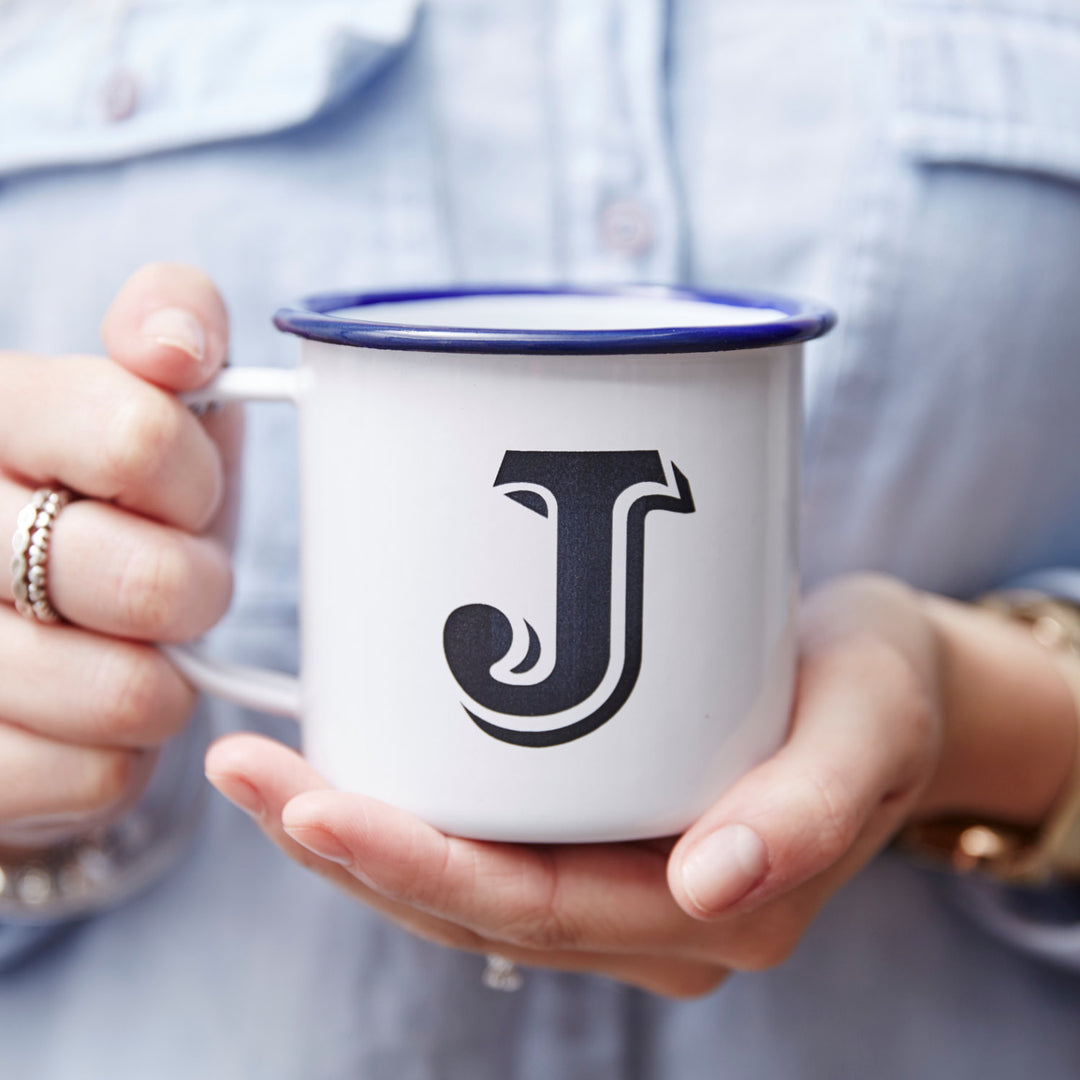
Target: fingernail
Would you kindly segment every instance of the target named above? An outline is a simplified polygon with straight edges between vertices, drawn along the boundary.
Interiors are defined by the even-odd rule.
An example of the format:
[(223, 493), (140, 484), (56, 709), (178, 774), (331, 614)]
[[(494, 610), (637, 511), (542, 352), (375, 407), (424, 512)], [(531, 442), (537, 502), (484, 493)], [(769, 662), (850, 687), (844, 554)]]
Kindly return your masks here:
[(764, 844), (756, 832), (746, 825), (734, 824), (723, 827), (696, 844), (684, 860), (682, 870), (682, 883), (693, 904), (704, 912), (719, 913), (743, 897), (764, 878), (768, 865), (768, 856)]
[(293, 839), (302, 846), (323, 858), (344, 865), (349, 864), (352, 860), (351, 852), (332, 834), (319, 826), (283, 826), (285, 832)]
[(234, 776), (218, 774), (212, 774), (208, 772), (206, 775), (209, 782), (223, 795), (234, 804), (256, 819), (261, 819), (265, 809), (263, 802), (255, 788), (245, 780)]
[(203, 362), (206, 352), (206, 342), (204, 329), (198, 319), (189, 311), (179, 308), (166, 307), (152, 312), (144, 321), (141, 328), (141, 334), (157, 344), (175, 347), (186, 353), (199, 363)]

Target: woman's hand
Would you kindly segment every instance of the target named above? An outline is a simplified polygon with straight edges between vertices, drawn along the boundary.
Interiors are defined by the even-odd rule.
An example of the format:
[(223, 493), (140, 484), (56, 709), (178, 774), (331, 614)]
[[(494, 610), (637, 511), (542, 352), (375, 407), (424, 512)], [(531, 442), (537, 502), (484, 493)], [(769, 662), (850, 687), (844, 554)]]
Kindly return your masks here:
[[(665, 994), (682, 996), (706, 993), (731, 971), (767, 968), (787, 958), (824, 902), (883, 846), (909, 815), (995, 795), (981, 788), (962, 759), (978, 741), (968, 729), (982, 720), (966, 706), (983, 657), (1022, 669), (1028, 701), (1067, 717), (1047, 721), (1043, 734), (1028, 731), (1005, 752), (1044, 754), (1030, 771), (1028, 790), (1006, 796), (1019, 816), (1044, 814), (1067, 770), (1071, 702), (1054, 667), (1020, 631), (944, 601), (927, 600), (890, 579), (865, 576), (838, 581), (810, 598), (803, 613), (797, 694), (790, 737), (778, 753), (741, 779), (678, 841), (531, 847), (448, 838), (410, 815), (372, 799), (331, 789), (305, 761), (286, 747), (254, 735), (231, 735), (209, 749), (207, 775), (225, 795), (254, 816), (268, 836), (292, 858), (328, 878), (414, 933), (441, 944), (482, 953), (496, 953), (526, 965), (596, 972)], [(982, 747), (983, 768), (992, 763), (993, 753)]]
[(155, 748), (182, 729), (196, 695), (149, 642), (190, 640), (213, 625), (225, 611), (232, 593), (223, 498), (226, 474), (239, 456), (239, 414), (225, 410), (200, 422), (170, 392), (204, 385), (224, 362), (228, 330), (224, 305), (207, 277), (187, 266), (155, 265), (142, 268), (122, 288), (104, 319), (102, 334), (108, 356), (45, 356), (0, 351), (0, 535), (12, 537), (18, 513), (38, 486), (64, 486), (85, 497), (64, 509), (53, 524), (48, 567), (48, 595), (66, 624), (42, 625), (15, 613), (9, 578), (0, 585), (0, 846), (33, 847), (77, 834), (121, 812), (141, 791), (152, 769)]

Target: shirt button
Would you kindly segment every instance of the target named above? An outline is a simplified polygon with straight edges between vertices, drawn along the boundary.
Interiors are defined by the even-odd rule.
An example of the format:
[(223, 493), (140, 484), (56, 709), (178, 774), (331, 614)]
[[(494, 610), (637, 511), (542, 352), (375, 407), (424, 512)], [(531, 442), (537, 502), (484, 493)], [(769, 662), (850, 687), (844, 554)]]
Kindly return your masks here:
[(610, 251), (628, 256), (642, 256), (652, 248), (654, 240), (654, 228), (652, 214), (644, 204), (634, 198), (621, 198), (610, 201), (600, 214), (599, 226), (601, 243)]
[(134, 114), (139, 105), (139, 83), (133, 73), (126, 69), (121, 68), (112, 72), (106, 80), (101, 89), (101, 99), (104, 116), (109, 121), (115, 123), (122, 122)]

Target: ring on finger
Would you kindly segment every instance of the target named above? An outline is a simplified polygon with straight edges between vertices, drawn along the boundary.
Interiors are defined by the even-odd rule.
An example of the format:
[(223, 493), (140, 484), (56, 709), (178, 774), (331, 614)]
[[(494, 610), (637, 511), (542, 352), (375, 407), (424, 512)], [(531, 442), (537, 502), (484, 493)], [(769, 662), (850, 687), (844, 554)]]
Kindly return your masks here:
[(23, 616), (44, 623), (60, 622), (60, 617), (52, 605), (48, 593), (47, 576), (52, 527), (60, 512), (72, 499), (72, 493), (63, 487), (55, 489), (44, 487), (37, 490), (18, 515), (16, 529), (12, 538), (13, 555), (11, 560), (12, 586), (16, 610)]
[(513, 992), (519, 990), (523, 984), (523, 976), (514, 962), (507, 958), (497, 954), (486, 954), (486, 965), (482, 975), (483, 985), (487, 988), (504, 992)]

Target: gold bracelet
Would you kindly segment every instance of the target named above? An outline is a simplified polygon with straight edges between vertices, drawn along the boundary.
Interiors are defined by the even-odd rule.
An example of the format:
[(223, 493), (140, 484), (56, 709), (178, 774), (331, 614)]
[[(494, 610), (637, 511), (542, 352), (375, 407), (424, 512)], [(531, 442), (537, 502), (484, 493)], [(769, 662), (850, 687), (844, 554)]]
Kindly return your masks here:
[(990, 593), (976, 601), (978, 605), (1029, 626), (1033, 636), (1052, 655), (1075, 701), (1078, 730), (1074, 762), (1069, 779), (1045, 822), (1039, 828), (1027, 828), (1008, 823), (956, 817), (909, 824), (899, 833), (898, 844), (908, 853), (946, 863), (961, 873), (978, 872), (1007, 883), (1023, 885), (1043, 885), (1053, 880), (1080, 879), (1080, 606), (1038, 592), (1017, 590)]

